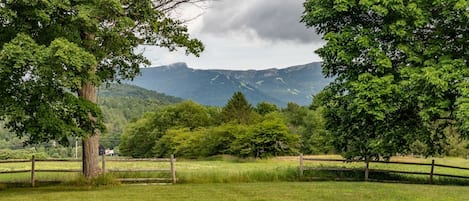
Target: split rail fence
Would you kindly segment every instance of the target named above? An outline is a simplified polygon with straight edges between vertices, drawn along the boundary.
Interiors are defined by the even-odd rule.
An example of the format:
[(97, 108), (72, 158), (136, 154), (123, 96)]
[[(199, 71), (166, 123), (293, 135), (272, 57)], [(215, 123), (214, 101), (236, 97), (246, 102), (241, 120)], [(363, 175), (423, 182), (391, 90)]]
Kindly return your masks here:
[(361, 171), (365, 172), (365, 181), (369, 179), (367, 171), (371, 172), (382, 173), (410, 174), (415, 175), (425, 175), (429, 176), (429, 183), (433, 185), (433, 178), (436, 176), (453, 178), (462, 179), (469, 179), (469, 176), (454, 175), (450, 174), (445, 174), (435, 173), (435, 168), (437, 167), (454, 169), (463, 170), (469, 170), (469, 168), (465, 167), (452, 166), (450, 165), (435, 164), (434, 158), (431, 163), (406, 162), (388, 161), (369, 161), (369, 163), (397, 164), (409, 165), (424, 166), (429, 166), (428, 172), (408, 171), (395, 170), (373, 169), (368, 169), (368, 167), (362, 168), (344, 168), (316, 167), (309, 167), (305, 165), (305, 161), (330, 162), (366, 162), (363, 160), (357, 160), (335, 159), (313, 158), (304, 157), (302, 153), (299, 158), (299, 167), (300, 177), (303, 178), (305, 171), (347, 171), (351, 172), (356, 171)]
[[(101, 159), (102, 168), (101, 171), (102, 174), (111, 173), (156, 173), (154, 172), (163, 173), (167, 173), (171, 176), (166, 177), (162, 177), (142, 178), (118, 178), (119, 181), (126, 182), (152, 182), (171, 183), (175, 184), (177, 182), (176, 173), (176, 169), (175, 164), (176, 160), (172, 154), (170, 158), (158, 158), (136, 159), (106, 159), (104, 154)], [(36, 179), (37, 173), (41, 173), (45, 172), (52, 173), (80, 173), (83, 171), (80, 169), (39, 169), (35, 166), (37, 162), (58, 162), (62, 163), (71, 162), (81, 162), (81, 160), (53, 159), (36, 159), (33, 155), (30, 160), (0, 160), (0, 174), (9, 174), (26, 173), (30, 173), (30, 177), (29, 182), (33, 188), (37, 182), (43, 182), (40, 180)], [(136, 162), (134, 163), (143, 162), (165, 162), (169, 163), (169, 168), (162, 168), (140, 169), (106, 169), (106, 162)], [(6, 164), (8, 163), (31, 163), (30, 169), (10, 170), (1, 170), (1, 164)], [(52, 182), (50, 181), (43, 181), (46, 182)]]

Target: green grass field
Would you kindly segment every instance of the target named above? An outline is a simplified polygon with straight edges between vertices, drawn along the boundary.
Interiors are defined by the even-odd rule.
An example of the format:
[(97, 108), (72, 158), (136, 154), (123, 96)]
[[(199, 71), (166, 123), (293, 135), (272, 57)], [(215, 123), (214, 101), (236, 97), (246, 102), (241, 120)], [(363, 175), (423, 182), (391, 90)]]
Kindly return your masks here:
[(457, 186), (443, 186), (373, 183), (365, 182), (261, 182), (259, 183), (238, 183), (222, 184), (218, 183), (210, 184), (185, 184), (158, 186), (152, 185), (127, 185), (108, 187), (89, 188), (67, 187), (60, 187), (19, 188), (0, 190), (0, 200), (5, 201), (26, 201), (30, 200), (39, 201), (45, 200), (79, 201), (83, 200), (104, 201), (114, 200), (119, 201), (151, 200), (160, 201), (184, 201), (188, 200), (199, 201), (221, 201), (225, 200), (242, 201), (287, 201), (292, 200), (299, 201), (303, 200), (308, 201), (312, 200), (317, 201), (325, 200), (329, 201), (342, 200), (352, 201), (371, 200), (376, 200), (389, 201), (393, 200), (406, 201), (422, 201), (429, 200), (434, 201), (438, 200), (453, 201), (469, 200), (469, 188)]
[[(0, 174), (0, 196), (0, 200), (102, 200), (225, 200), (343, 200), (469, 200), (469, 187), (454, 185), (459, 183), (451, 181), (444, 183), (449, 185), (429, 185), (394, 183), (364, 182), (342, 182), (324, 181), (298, 182), (298, 157), (281, 157), (264, 160), (241, 160), (227, 156), (223, 156), (214, 159), (202, 161), (186, 160), (180, 160), (176, 162), (178, 185), (123, 185), (98, 187), (94, 186), (74, 186), (73, 182), (63, 185), (56, 185), (52, 186), (40, 185), (36, 188), (21, 188), (11, 187), (7, 188), (1, 183), (7, 181), (23, 181), (27, 182), (30, 176), (28, 173), (16, 174)], [(115, 169), (134, 169), (169, 168), (169, 163), (141, 162), (108, 162), (105, 167)], [(37, 162), (36, 169), (80, 169), (80, 162)], [(428, 172), (430, 167), (424, 166), (385, 164), (372, 164), (370, 168)], [(78, 173), (37, 173), (37, 179), (42, 180), (50, 180), (73, 181), (78, 177)], [(307, 161), (305, 165), (311, 167), (363, 167), (364, 163), (320, 162)], [(441, 164), (465, 167), (469, 167), (469, 160), (458, 158), (435, 158), (437, 164)], [(14, 164), (0, 164), (0, 171), (30, 169), (30, 163), (16, 163)], [(436, 168), (434, 172), (439, 173), (462, 175), (469, 175), (469, 170), (458, 170), (446, 168)], [(394, 157), (394, 161), (418, 162), (429, 163), (431, 159), (400, 157)], [(151, 173), (139, 173), (131, 174), (127, 173), (113, 176), (126, 177), (139, 177), (156, 176)], [(314, 156), (312, 157), (339, 158), (339, 156), (332, 156)], [(360, 172), (357, 177), (362, 177)], [(424, 181), (428, 181), (422, 175)]]
[[(177, 160), (176, 165), (177, 175), (179, 183), (224, 183), (243, 182), (298, 181), (298, 157), (281, 157), (264, 160), (241, 160), (227, 156), (223, 156), (210, 160), (199, 161), (189, 160)], [(112, 169), (134, 169), (169, 168), (169, 163), (143, 162), (107, 162), (106, 167)], [(393, 164), (376, 164), (372, 163), (369, 168), (424, 172), (428, 173), (430, 170), (430, 166), (424, 166)], [(78, 162), (36, 162), (36, 169), (80, 169), (82, 163)], [(304, 166), (313, 167), (331, 167), (364, 168), (364, 163), (321, 162), (310, 161), (306, 161)], [(75, 179), (78, 173), (36, 173), (37, 180), (59, 180), (66, 181)], [(469, 167), (469, 160), (460, 158), (434, 158), (437, 164), (441, 164), (465, 167)], [(0, 183), (3, 181), (28, 181), (30, 177), (30, 173), (23, 173), (21, 174), (0, 174)], [(30, 169), (31, 163), (14, 163), (12, 164), (0, 164), (0, 171)], [(469, 170), (461, 170), (436, 167), (434, 171), (436, 173), (469, 176)], [(431, 163), (431, 158), (426, 159), (405, 157), (394, 157), (392, 161), (418, 162), (427, 163)], [(114, 175), (118, 177), (142, 177), (157, 176), (152, 173), (122, 173)], [(317, 158), (340, 158), (340, 156), (328, 155), (326, 156), (310, 156)], [(425, 180), (429, 176), (410, 176)], [(373, 180), (373, 174), (369, 177)]]

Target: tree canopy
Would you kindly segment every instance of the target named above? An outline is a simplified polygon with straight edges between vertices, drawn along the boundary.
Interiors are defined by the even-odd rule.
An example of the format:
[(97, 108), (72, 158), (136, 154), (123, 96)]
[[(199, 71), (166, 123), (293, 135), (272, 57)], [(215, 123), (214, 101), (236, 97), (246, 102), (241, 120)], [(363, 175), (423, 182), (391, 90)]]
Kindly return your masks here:
[(244, 124), (248, 124), (252, 122), (254, 120), (253, 111), (251, 104), (249, 104), (244, 95), (242, 92), (235, 92), (228, 102), (223, 108), (222, 113), (222, 117), (224, 122), (228, 122), (233, 121), (237, 123)]
[(468, 98), (468, 80), (469, 2), (462, 0), (411, 0), (407, 1), (395, 0), (386, 1), (374, 0), (308, 0), (304, 3), (305, 11), (302, 20), (307, 26), (312, 27), (327, 41), (326, 45), (316, 51), (323, 60), (323, 71), (326, 76), (337, 78), (326, 90), (323, 104), (328, 127), (334, 136), (336, 148), (344, 152), (347, 158), (368, 158), (388, 157), (398, 152), (405, 152), (414, 140), (419, 139), (427, 143), (430, 148), (427, 154), (438, 152), (445, 140), (445, 127), (456, 127), (460, 133), (467, 137), (469, 121)]
[(101, 112), (96, 105), (96, 87), (102, 83), (130, 79), (139, 73), (139, 67), (150, 62), (135, 49), (140, 45), (155, 45), (173, 50), (184, 48), (188, 54), (198, 55), (204, 48), (200, 41), (189, 37), (188, 30), (182, 21), (172, 18), (169, 13), (173, 8), (192, 0), (143, 0), (139, 1), (117, 0), (102, 0), (80, 1), (75, 0), (57, 1), (12, 1), (0, 0), (0, 104), (0, 118), (7, 121), (7, 127), (21, 136), (28, 137), (28, 143), (37, 143), (54, 139), (66, 144), (66, 135), (83, 136), (83, 171), (87, 177), (96, 176), (99, 171), (96, 151), (98, 146), (99, 134), (104, 128)]

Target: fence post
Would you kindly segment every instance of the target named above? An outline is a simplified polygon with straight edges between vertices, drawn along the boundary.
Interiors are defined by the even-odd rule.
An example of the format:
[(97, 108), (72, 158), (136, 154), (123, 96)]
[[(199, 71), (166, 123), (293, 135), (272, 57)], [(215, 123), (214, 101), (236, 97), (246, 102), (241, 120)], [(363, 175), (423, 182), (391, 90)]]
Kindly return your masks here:
[(303, 177), (304, 172), (303, 159), (303, 153), (300, 153), (299, 162), (300, 163), (299, 166), (299, 171), (300, 179), (304, 178)]
[(35, 155), (32, 155), (31, 164), (31, 186), (34, 187), (35, 187)]
[(436, 160), (432, 159), (432, 163), (431, 167), (430, 178), (429, 183), (432, 184), (433, 184), (433, 179), (434, 169), (435, 161)]
[(104, 176), (106, 172), (105, 167), (105, 154), (103, 154), (102, 157), (102, 172)]
[(365, 170), (365, 175), (364, 177), (365, 181), (368, 181), (369, 177), (369, 157), (365, 157), (365, 161), (366, 165)]
[(177, 180), (176, 177), (175, 162), (174, 155), (172, 154), (170, 159), (171, 169), (172, 183), (175, 184)]

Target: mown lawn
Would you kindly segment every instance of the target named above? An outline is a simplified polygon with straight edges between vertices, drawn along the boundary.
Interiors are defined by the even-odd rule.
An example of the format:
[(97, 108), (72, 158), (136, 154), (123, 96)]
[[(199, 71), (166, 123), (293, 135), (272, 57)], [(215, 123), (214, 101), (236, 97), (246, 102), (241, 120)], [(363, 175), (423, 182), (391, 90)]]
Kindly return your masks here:
[(267, 201), (312, 200), (318, 201), (325, 200), (329, 201), (340, 200), (354, 201), (369, 200), (384, 200), (389, 201), (393, 200), (406, 201), (404, 200), (415, 201), (435, 200), (456, 201), (469, 200), (469, 187), (398, 184), (375, 183), (361, 182), (270, 182), (268, 183), (237, 183), (223, 184), (219, 183), (213, 184), (185, 184), (158, 186), (152, 185), (127, 185), (108, 187), (100, 187), (86, 188), (57, 186), (51, 187), (27, 188), (13, 188), (0, 190), (0, 200), (5, 201), (38, 201), (45, 200), (77, 201), (81, 200), (106, 201), (112, 200), (119, 201), (151, 200), (160, 201), (165, 201), (169, 200), (174, 201), (185, 201), (189, 200), (212, 201), (230, 200), (243, 201), (259, 201), (263, 200)]

